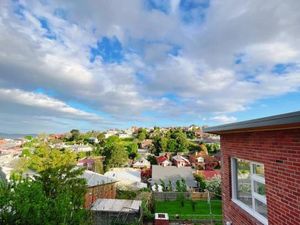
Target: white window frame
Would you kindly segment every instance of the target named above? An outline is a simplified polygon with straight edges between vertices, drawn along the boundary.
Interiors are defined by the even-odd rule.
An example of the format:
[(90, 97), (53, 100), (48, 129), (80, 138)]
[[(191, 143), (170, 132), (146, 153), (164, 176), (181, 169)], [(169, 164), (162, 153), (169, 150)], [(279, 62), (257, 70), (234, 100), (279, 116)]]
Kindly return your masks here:
[(259, 183), (265, 184), (265, 178), (255, 174), (254, 171), (254, 166), (252, 165), (264, 165), (261, 163), (259, 163), (247, 160), (250, 164), (250, 170), (251, 186), (252, 204), (252, 208), (247, 205), (241, 201), (237, 198), (237, 161), (238, 159), (243, 160), (239, 158), (232, 157), (231, 160), (231, 181), (232, 197), (232, 201), (252, 216), (265, 225), (268, 225), (268, 219), (266, 218), (255, 210), (255, 199), (267, 205), (266, 196), (261, 195), (255, 192), (254, 189), (254, 181), (258, 182)]

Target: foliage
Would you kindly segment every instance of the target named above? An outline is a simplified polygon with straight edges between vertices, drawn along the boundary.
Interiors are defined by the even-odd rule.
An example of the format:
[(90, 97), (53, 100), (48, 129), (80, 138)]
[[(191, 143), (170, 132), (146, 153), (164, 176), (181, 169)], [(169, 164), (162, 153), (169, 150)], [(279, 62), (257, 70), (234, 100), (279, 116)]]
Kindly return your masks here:
[(78, 178), (78, 176), (82, 171), (76, 170), (72, 167), (64, 167), (62, 168), (58, 168), (46, 170), (41, 172), (40, 176), (36, 176), (34, 180), (29, 178), (17, 180), (13, 180), (6, 184), (2, 183), (0, 186), (0, 208), (2, 209), (0, 212), (0, 218), (1, 224), (8, 225), (14, 224), (17, 225), (25, 225), (29, 224), (34, 225), (41, 225), (39, 224), (52, 225), (58, 224), (65, 225), (74, 225), (76, 224), (85, 225), (90, 223), (89, 216), (86, 210), (82, 207), (86, 188), (84, 179)]
[(55, 149), (50, 149), (50, 147), (46, 145), (41, 145), (35, 149), (33, 153), (29, 156), (28, 165), (29, 168), (34, 170), (38, 172), (53, 168), (59, 167), (67, 165), (74, 165), (76, 162), (76, 157), (77, 159), (76, 153), (72, 152), (68, 150), (62, 151)]
[(135, 199), (137, 195), (138, 194), (134, 191), (127, 190), (123, 190), (117, 189), (117, 194), (116, 198), (119, 199)]
[(130, 143), (127, 147), (128, 157), (131, 159), (135, 159), (138, 155), (138, 146), (136, 142), (134, 142)]
[(176, 192), (185, 192), (187, 191), (187, 187), (186, 183), (184, 179), (180, 179), (182, 180), (177, 180), (176, 183)]
[(206, 181), (206, 186), (207, 190), (213, 193), (214, 193), (217, 198), (221, 198), (221, 176), (215, 176), (209, 180)]
[(167, 191), (167, 187), (165, 183), (161, 178), (160, 181), (160, 185), (162, 186), (162, 190), (163, 192)]
[(195, 179), (198, 183), (200, 193), (201, 192), (205, 191), (206, 187), (206, 184), (204, 176), (200, 174), (194, 174)]
[(74, 141), (78, 140), (80, 135), (80, 131), (77, 129), (73, 129), (69, 132), (71, 133), (71, 137), (70, 137), (69, 141)]
[(142, 128), (141, 127), (138, 131), (138, 133), (137, 137), (139, 141), (142, 141), (146, 139), (147, 133), (146, 129)]
[(151, 155), (148, 155), (147, 159), (151, 164), (152, 165), (157, 165), (157, 161), (155, 156)]
[(106, 171), (110, 168), (114, 167), (118, 167), (122, 166), (126, 163), (128, 159), (128, 155), (126, 151), (124, 146), (120, 140), (117, 136), (110, 136), (106, 141), (105, 146), (103, 152), (103, 156), (105, 156), (104, 167), (105, 171)]
[(207, 149), (208, 153), (212, 154), (216, 153), (220, 151), (220, 144), (218, 143), (205, 143), (205, 145)]

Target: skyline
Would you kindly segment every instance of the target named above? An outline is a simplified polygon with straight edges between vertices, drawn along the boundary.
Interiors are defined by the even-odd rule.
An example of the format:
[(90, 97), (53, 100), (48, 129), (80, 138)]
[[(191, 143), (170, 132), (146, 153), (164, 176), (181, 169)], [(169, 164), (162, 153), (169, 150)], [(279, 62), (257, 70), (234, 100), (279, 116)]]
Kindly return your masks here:
[(15, 133), (65, 132), (77, 128), (83, 131), (116, 128), (125, 128), (136, 125), (146, 127), (155, 126), (214, 125), (251, 119), (300, 110), (300, 44), (299, 40), (300, 2), (295, 0), (280, 1), (276, 0), (269, 1), (247, 0), (242, 2), (237, 0), (174, 0), (90, 1), (13, 1), (5, 0), (0, 2), (0, 132)]

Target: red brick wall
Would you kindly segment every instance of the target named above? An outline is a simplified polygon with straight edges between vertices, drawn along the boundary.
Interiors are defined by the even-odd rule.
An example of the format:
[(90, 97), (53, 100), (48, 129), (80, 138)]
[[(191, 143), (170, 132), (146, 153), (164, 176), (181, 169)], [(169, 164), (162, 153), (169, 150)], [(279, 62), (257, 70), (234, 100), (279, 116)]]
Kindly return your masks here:
[(116, 198), (116, 187), (115, 183), (109, 183), (111, 184), (97, 185), (99, 186), (89, 187), (87, 192), (85, 196), (85, 208), (90, 208), (91, 206), (96, 200), (101, 198), (114, 199)]
[(233, 225), (249, 225), (260, 224), (257, 220), (244, 211), (231, 201), (231, 180), (230, 157), (237, 157), (243, 159), (250, 160), (263, 163), (265, 167), (265, 172), (266, 190), (268, 213), (268, 219), (269, 225), (300, 225), (300, 129), (291, 129), (293, 130), (270, 131), (266, 131), (242, 133), (234, 133), (221, 135), (222, 165), (222, 181), (223, 207), (224, 221), (232, 221)]

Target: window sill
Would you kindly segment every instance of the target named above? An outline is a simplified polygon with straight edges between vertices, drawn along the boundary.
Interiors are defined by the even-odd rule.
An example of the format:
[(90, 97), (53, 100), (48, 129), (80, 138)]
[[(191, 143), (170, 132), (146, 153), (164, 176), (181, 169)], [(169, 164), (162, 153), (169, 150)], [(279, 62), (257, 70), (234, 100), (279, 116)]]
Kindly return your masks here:
[(264, 217), (258, 213), (256, 212), (251, 208), (242, 202), (236, 199), (232, 199), (232, 203), (233, 202), (238, 206), (248, 213), (253, 217), (263, 224), (264, 225), (268, 225), (268, 220)]

